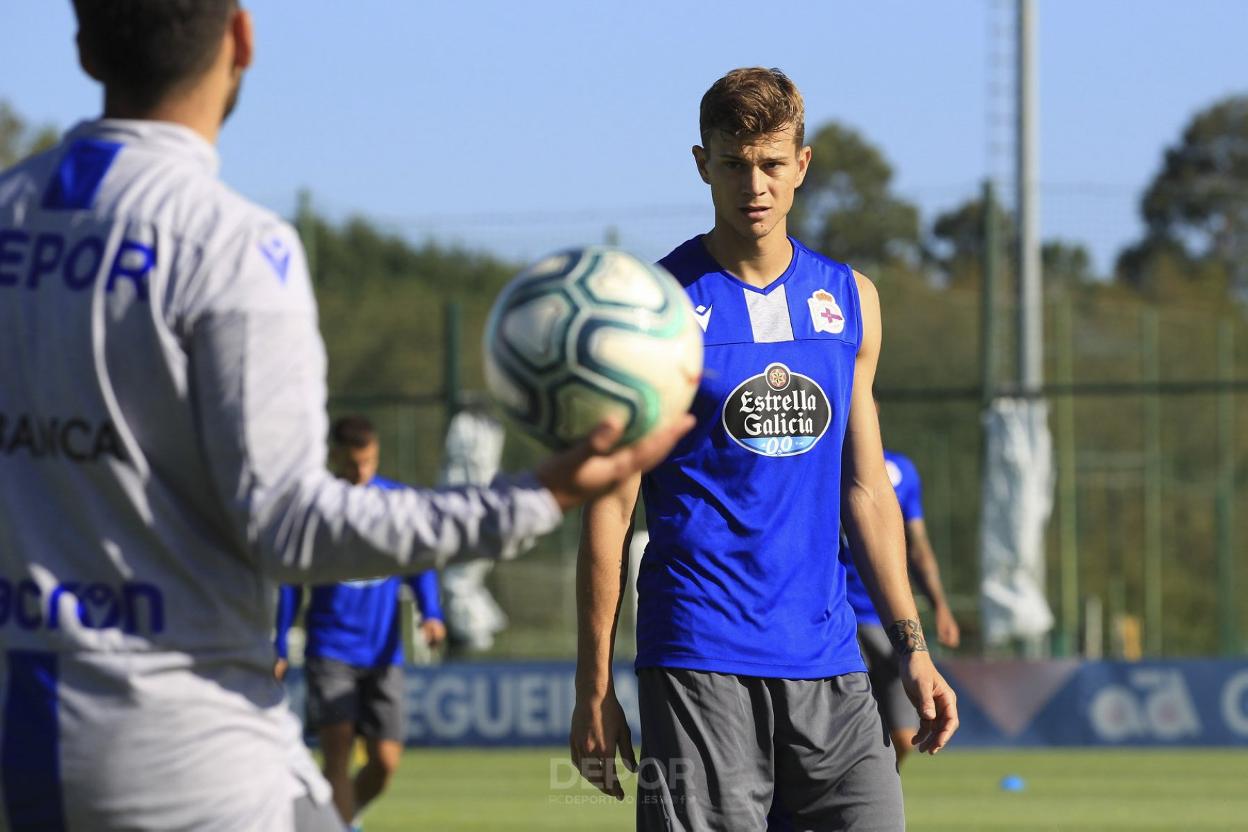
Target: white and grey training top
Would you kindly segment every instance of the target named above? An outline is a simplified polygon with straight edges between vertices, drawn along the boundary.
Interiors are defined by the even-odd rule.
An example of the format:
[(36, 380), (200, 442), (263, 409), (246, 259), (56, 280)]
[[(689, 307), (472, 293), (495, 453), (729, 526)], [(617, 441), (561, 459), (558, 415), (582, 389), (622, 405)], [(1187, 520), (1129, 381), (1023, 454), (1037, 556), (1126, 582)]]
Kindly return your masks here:
[(124, 828), (266, 830), (290, 828), (290, 797), (307, 792), (324, 801), (326, 786), (312, 766), (272, 671), (271, 631), (276, 582), (322, 582), (428, 569), (460, 553), (506, 558), (557, 526), (561, 515), (550, 493), (528, 478), (436, 491), (353, 488), (326, 473), (326, 364), (310, 282), (299, 240), (286, 222), (244, 200), (217, 180), (217, 152), (190, 129), (167, 123), (105, 119), (79, 125), (55, 148), (0, 174), (0, 802), (0, 827), (83, 830)]

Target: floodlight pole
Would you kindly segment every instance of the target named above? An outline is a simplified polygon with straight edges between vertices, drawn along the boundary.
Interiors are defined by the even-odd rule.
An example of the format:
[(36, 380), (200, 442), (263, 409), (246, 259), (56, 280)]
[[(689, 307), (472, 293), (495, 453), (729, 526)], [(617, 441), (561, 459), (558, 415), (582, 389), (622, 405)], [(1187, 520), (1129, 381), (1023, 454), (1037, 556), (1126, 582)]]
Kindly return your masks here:
[[(1016, 33), (1017, 39), (1017, 94), (1016, 187), (1018, 290), (1018, 386), (1020, 394), (1031, 401), (1030, 409), (1040, 410), (1027, 421), (1036, 429), (1035, 416), (1044, 419), (1043, 384), (1043, 320), (1037, 183), (1038, 179), (1038, 130), (1035, 59), (1036, 47), (1034, 0), (1018, 0)], [(1031, 636), (1022, 640), (1023, 654), (1029, 658), (1039, 658), (1047, 653), (1045, 640), (1040, 636)], [(1043, 549), (1038, 555), (1040, 562), (1029, 567), (1043, 570)], [(1032, 436), (1034, 442), (1040, 442), (1040, 436)], [(1045, 587), (1040, 578), (1040, 591)]]
[(1034, 0), (1018, 0), (1017, 43), (1017, 90), (1016, 208), (1018, 228), (1018, 382), (1023, 395), (1037, 395), (1043, 386), (1043, 304), (1039, 230), (1038, 196), (1036, 191), (1038, 179), (1038, 131), (1035, 60)]

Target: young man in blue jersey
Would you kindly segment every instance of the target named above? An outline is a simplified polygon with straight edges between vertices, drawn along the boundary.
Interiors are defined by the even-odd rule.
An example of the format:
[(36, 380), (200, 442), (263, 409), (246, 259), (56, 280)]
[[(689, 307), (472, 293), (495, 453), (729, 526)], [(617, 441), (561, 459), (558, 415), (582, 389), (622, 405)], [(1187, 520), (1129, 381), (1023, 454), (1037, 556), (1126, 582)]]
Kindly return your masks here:
[(798, 829), (896, 830), (905, 825), (896, 762), (870, 691), (838, 555), (840, 525), (845, 525), (863, 577), (898, 654), (902, 681), (921, 721), (912, 743), (935, 754), (958, 727), (954, 695), (930, 660), (907, 577), (901, 516), (888, 478), (871, 390), (881, 343), (879, 297), (867, 278), (788, 237), (786, 218), (808, 166), (802, 98), (791, 81), (779, 71), (755, 68), (732, 71), (709, 88), (700, 105), (701, 145), (692, 148), (698, 172), (711, 191), (715, 220), (712, 230), (681, 245), (661, 262), (685, 286), (705, 334), (706, 370), (693, 407), (698, 423), (660, 467), (590, 504), (585, 513), (578, 570), (578, 665), (570, 744), (573, 758), (588, 779), (608, 794), (624, 797), (614, 768), (617, 749), (628, 768), (637, 770), (627, 724), (614, 692), (610, 665), (627, 549), (639, 489), (644, 500), (650, 537), (638, 575), (637, 657), (643, 756), (638, 774), (637, 826), (642, 830), (759, 830), (771, 819)]
[[(858, 637), (882, 717), (891, 734), (899, 766), (909, 751), (909, 739), (919, 727), (917, 715), (904, 691), (898, 671), (898, 659), (891, 646), (879, 615), (858, 572), (846, 538), (841, 536), (840, 557), (846, 572), (846, 595), (857, 620)], [(914, 580), (932, 604), (938, 642), (946, 647), (955, 648), (960, 644), (960, 630), (944, 593), (939, 567), (926, 531), (921, 498), (921, 483), (916, 467), (908, 457), (886, 449), (884, 453), (886, 470), (897, 496), (904, 524), (908, 565)]]
[[(304, 619), (307, 636), (305, 659), (308, 725), (316, 731), (324, 760), (324, 772), (333, 790), (334, 802), (344, 822), (356, 823), (366, 807), (387, 787), (400, 762), (405, 734), (403, 651), (398, 606), (401, 578), (389, 577), (313, 586)], [(375, 427), (363, 416), (345, 416), (331, 426), (329, 458), (331, 472), (346, 482), (389, 490), (403, 487), (378, 475), (380, 444)], [(431, 569), (406, 578), (422, 614), (421, 635), (430, 648), (441, 644), (447, 635), (439, 602), (437, 570)], [(276, 631), (277, 675), (283, 677), (287, 660), (287, 635), (303, 600), (300, 586), (283, 586), (279, 600)], [(366, 762), (352, 778), (350, 768), (356, 736), (365, 739)]]

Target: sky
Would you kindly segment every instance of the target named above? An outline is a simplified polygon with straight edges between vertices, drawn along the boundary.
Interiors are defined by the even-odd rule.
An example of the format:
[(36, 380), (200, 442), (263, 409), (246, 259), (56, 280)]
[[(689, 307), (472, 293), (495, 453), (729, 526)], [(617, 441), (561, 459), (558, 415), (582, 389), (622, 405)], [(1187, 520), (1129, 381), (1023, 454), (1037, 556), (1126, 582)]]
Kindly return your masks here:
[[(1013, 1), (999, 0), (765, 2), (662, 0), (441, 0), (243, 0), (256, 19), (258, 51), (237, 111), (221, 134), (222, 176), (242, 194), (290, 216), (298, 189), (309, 188), (315, 207), (335, 221), (359, 213), (420, 243), (429, 238), (526, 260), (565, 246), (601, 242), (613, 227), (622, 246), (653, 259), (712, 225), (709, 196), (691, 161), (700, 96), (725, 70), (744, 65), (779, 66), (795, 80), (806, 98), (808, 133), (830, 119), (850, 125), (881, 149), (895, 170), (895, 192), (919, 204), (925, 223), (977, 193), (986, 175), (1009, 174)], [(1248, 2), (1242, 0), (1037, 0), (1042, 236), (1085, 243), (1102, 269), (1140, 233), (1137, 200), (1192, 114), (1228, 94), (1248, 92)], [(100, 112), (100, 89), (77, 68), (70, 0), (0, 0), (0, 95), (31, 121), (66, 127)]]

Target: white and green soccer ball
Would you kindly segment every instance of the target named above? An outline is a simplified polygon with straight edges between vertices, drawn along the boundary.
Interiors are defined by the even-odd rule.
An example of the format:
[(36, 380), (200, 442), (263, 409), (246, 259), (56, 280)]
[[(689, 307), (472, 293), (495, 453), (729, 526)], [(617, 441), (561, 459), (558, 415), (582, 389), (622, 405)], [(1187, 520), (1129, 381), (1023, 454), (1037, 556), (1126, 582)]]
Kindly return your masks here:
[(496, 400), (520, 425), (551, 447), (565, 447), (584, 437), (606, 417), (615, 417), (626, 427), (621, 442), (632, 442), (689, 409), (702, 370), (703, 338), (686, 293), (670, 274), (619, 249), (590, 247), (560, 252), (542, 259), (516, 276), (496, 299), (486, 327), (484, 345), (486, 382)]

